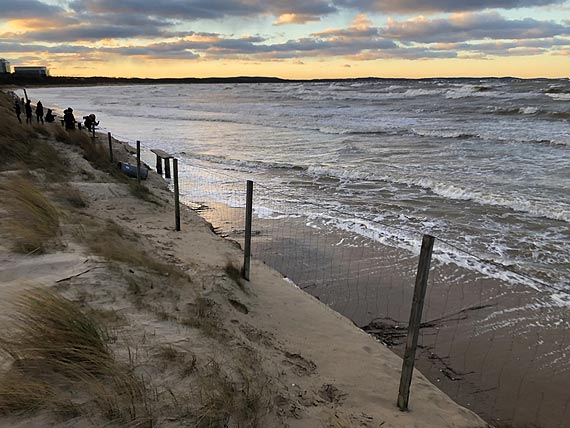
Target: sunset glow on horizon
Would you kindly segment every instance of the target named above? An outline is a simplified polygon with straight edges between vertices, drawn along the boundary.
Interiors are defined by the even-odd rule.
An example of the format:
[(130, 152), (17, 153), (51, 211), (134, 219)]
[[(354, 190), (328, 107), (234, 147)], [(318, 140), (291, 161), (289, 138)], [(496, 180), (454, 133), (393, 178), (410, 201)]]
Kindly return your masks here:
[(11, 62), (12, 66), (46, 65), (54, 76), (158, 77), (192, 77), (269, 76), (298, 79), (374, 77), (467, 77), (471, 76), (570, 77), (570, 1), (548, 0), (477, 0), (466, 2), (446, 0), (319, 0), (292, 1), (272, 0), (125, 0), (23, 0), (18, 2), (0, 0), (0, 56)]

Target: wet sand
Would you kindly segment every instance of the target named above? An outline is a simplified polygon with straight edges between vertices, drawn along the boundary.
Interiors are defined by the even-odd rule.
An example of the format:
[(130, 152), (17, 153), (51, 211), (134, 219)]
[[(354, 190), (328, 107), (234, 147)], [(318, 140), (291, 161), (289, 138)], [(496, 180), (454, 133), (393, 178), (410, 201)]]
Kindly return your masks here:
[[(549, 293), (535, 290), (528, 286), (503, 282), (452, 264), (444, 264), (433, 259), (425, 305), (416, 365), (430, 380), (460, 404), (476, 412), (491, 422), (502, 422), (518, 426), (533, 424), (546, 428), (563, 428), (570, 415), (570, 363), (567, 357), (570, 347), (568, 309), (554, 305)], [(304, 218), (264, 219), (253, 217), (252, 255), (290, 278), (297, 285), (388, 345), (398, 356), (403, 354), (418, 257), (405, 250), (386, 246), (356, 234), (331, 229), (325, 224), (312, 222), (309, 226)], [(198, 211), (217, 228), (220, 234), (243, 244), (243, 210), (209, 203)], [(410, 406), (414, 406), (413, 385)]]

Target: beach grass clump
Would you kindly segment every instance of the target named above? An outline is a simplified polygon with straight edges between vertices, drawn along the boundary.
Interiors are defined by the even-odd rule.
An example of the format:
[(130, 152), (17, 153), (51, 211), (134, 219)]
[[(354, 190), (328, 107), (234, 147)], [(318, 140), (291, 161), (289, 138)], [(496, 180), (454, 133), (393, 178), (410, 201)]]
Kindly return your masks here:
[(89, 247), (95, 254), (115, 262), (146, 269), (162, 275), (176, 278), (189, 280), (188, 276), (174, 265), (164, 263), (149, 255), (141, 248), (141, 245), (134, 242), (128, 237), (120, 226), (112, 222), (108, 222), (103, 229), (97, 228), (90, 233), (86, 242)]
[(13, 301), (14, 314), (10, 316), (12, 332), (0, 341), (0, 349), (15, 361), (44, 370), (52, 370), (72, 373), (80, 369), (88, 373), (103, 373), (112, 359), (109, 347), (109, 336), (107, 330), (98, 323), (89, 314), (82, 312), (76, 304), (45, 289), (37, 289), (22, 293)]
[(49, 129), (44, 126), (37, 123), (35, 124), (33, 124), (32, 127), (36, 134), (38, 134), (44, 136), (49, 136), (51, 135)]
[(14, 250), (22, 253), (37, 252), (44, 252), (60, 233), (60, 216), (58, 210), (54, 206), (30, 180), (20, 177), (12, 177), (0, 185), (0, 194), (4, 203), (3, 206), (9, 215), (3, 222), (2, 230), (11, 238), (14, 245)]
[(21, 370), (13, 369), (2, 376), (0, 387), (0, 415), (19, 415), (29, 413), (33, 413), (47, 406), (55, 401), (54, 390), (48, 384), (40, 380), (29, 379)]
[(73, 186), (68, 184), (57, 192), (58, 200), (73, 208), (77, 208), (79, 209), (88, 207), (88, 203), (85, 194)]
[(51, 135), (58, 141), (69, 145), (73, 145), (82, 147), (82, 145), (90, 142), (89, 136), (82, 132), (78, 130), (67, 130), (62, 127), (54, 126), (50, 128)]
[[(38, 133), (44, 135), (49, 132), (45, 127), (36, 125), (31, 126), (19, 124), (12, 110), (0, 105), (0, 114), (3, 118), (0, 124), (0, 169), (10, 169), (26, 167), (30, 169), (44, 169), (50, 172), (57, 172), (64, 175), (66, 172), (66, 160), (44, 139), (40, 139), (36, 138)], [(0, 100), (5, 101), (5, 96), (0, 95)]]
[(189, 312), (180, 320), (181, 324), (188, 327), (198, 329), (206, 336), (219, 339), (223, 339), (226, 338), (226, 332), (223, 328), (222, 321), (219, 313), (216, 309), (216, 303), (212, 300), (202, 296), (198, 296), (193, 304), (189, 306)]
[[(110, 337), (106, 328), (95, 319), (89, 311), (82, 311), (77, 304), (46, 289), (37, 289), (21, 293), (12, 302), (13, 309), (7, 317), (8, 323), (6, 331), (0, 338), (0, 351), (12, 361), (11, 367), (0, 377), (0, 414), (9, 415), (32, 413), (41, 409), (48, 409), (59, 417), (74, 417), (83, 412), (103, 417), (122, 426), (152, 427), (155, 423), (154, 406), (158, 398), (153, 390), (143, 379), (136, 375), (131, 365), (118, 363), (110, 349)], [(78, 394), (82, 397), (82, 407), (77, 407), (69, 400)]]
[(160, 205), (160, 204), (153, 195), (147, 187), (143, 185), (136, 182), (131, 181), (129, 184), (129, 190), (132, 195), (142, 200), (155, 204)]
[(236, 370), (233, 376), (223, 370), (221, 365), (215, 361), (210, 361), (207, 372), (198, 377), (199, 391), (199, 401), (201, 405), (193, 412), (200, 422), (197, 426), (202, 427), (212, 427), (235, 426), (246, 428), (256, 428), (260, 427), (264, 415), (268, 413), (271, 406), (270, 395), (264, 376), (257, 376), (240, 369)]

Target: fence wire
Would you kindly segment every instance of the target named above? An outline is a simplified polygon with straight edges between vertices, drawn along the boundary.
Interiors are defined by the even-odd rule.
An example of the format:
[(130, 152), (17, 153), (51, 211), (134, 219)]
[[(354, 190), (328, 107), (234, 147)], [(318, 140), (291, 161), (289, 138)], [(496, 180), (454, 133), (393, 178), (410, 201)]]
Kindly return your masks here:
[[(567, 333), (570, 326), (567, 304), (552, 295), (563, 290), (534, 281), (512, 268), (476, 256), (449, 243), (436, 240), (420, 333), (416, 366), (435, 384), (459, 403), (477, 412), (489, 421), (524, 427), (534, 424), (543, 428), (564, 428), (570, 416), (570, 341)], [(248, 177), (255, 182), (253, 205), (252, 255), (280, 272), (300, 287), (351, 320), (402, 356), (404, 348), (422, 233), (411, 230), (395, 230), (392, 225), (356, 218), (331, 206), (300, 198), (294, 186), (274, 185), (263, 177)], [(243, 243), (245, 215), (245, 180), (233, 172), (214, 170), (198, 163), (181, 163), (180, 184), (181, 200), (213, 224), (217, 233)], [(413, 248), (401, 249), (394, 245), (400, 232), (412, 237), (418, 244)], [(462, 264), (453, 259), (460, 255)]]

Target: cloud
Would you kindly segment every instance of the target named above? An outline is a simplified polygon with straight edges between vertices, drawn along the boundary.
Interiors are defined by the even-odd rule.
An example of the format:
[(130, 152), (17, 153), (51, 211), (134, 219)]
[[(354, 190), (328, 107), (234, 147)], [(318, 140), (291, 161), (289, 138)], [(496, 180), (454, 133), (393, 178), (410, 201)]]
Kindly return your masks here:
[[(279, 17), (286, 15), (294, 15), (311, 20), (337, 11), (336, 7), (332, 5), (326, 0), (292, 0), (288, 1), (274, 0), (190, 0), (183, 1), (178, 0), (76, 0), (69, 5), (76, 11), (89, 11), (97, 13), (132, 13), (186, 20), (209, 19), (217, 19), (227, 17), (252, 17), (262, 15), (271, 15)], [(297, 23), (301, 21), (285, 22), (287, 18), (283, 17), (284, 23)]]
[(486, 9), (509, 9), (525, 7), (554, 5), (564, 3), (566, 0), (466, 0), (462, 1), (454, 0), (335, 0), (334, 3), (337, 7), (350, 8), (362, 11), (372, 12), (411, 13), (426, 13), (447, 12), (476, 11)]
[(319, 21), (320, 17), (315, 15), (307, 14), (287, 13), (279, 16), (277, 20), (272, 24), (276, 26), (288, 24), (303, 24), (308, 22)]
[(399, 22), (389, 18), (387, 25), (381, 32), (384, 37), (399, 40), (425, 43), (449, 41), (458, 41), (484, 39), (524, 39), (543, 38), (570, 34), (570, 24), (560, 24), (550, 21), (540, 21), (530, 18), (515, 20), (506, 19), (496, 12), (486, 12), (484, 13), (468, 13), (454, 14), (447, 18), (430, 19), (422, 16)]
[[(195, 19), (199, 16), (225, 16), (229, 14), (259, 14), (278, 17), (275, 25), (305, 23), (331, 12), (340, 4), (319, 0), (294, 1), (270, 0), (191, 0), (187, 1), (169, 0), (76, 0), (65, 10), (31, 0), (24, 0), (24, 7), (30, 15), (26, 25), (16, 25), (17, 31), (0, 34), (0, 51), (19, 55), (30, 54), (77, 58), (89, 61), (122, 57), (149, 59), (199, 60), (284, 61), (299, 63), (306, 58), (345, 58), (352, 61), (366, 61), (379, 59), (482, 58), (501, 56), (552, 54), (562, 55), (570, 49), (570, 21), (557, 22), (532, 19), (508, 19), (496, 12), (463, 12), (435, 18), (420, 16), (400, 21), (391, 19), (381, 27), (376, 26), (367, 14), (361, 13), (345, 28), (330, 28), (293, 39), (271, 43), (274, 39), (257, 35), (238, 37), (233, 35), (179, 30), (189, 24), (184, 19)], [(46, 6), (46, 18), (34, 17), (30, 10), (43, 11)], [(11, 6), (7, 9), (11, 15), (15, 9)], [(0, 0), (1, 7), (5, 0)]]
[(60, 7), (49, 5), (37, 0), (20, 0), (16, 1), (12, 0), (0, 0), (0, 19), (4, 20), (11, 19), (18, 19), (40, 17), (49, 17), (61, 14), (64, 10)]

